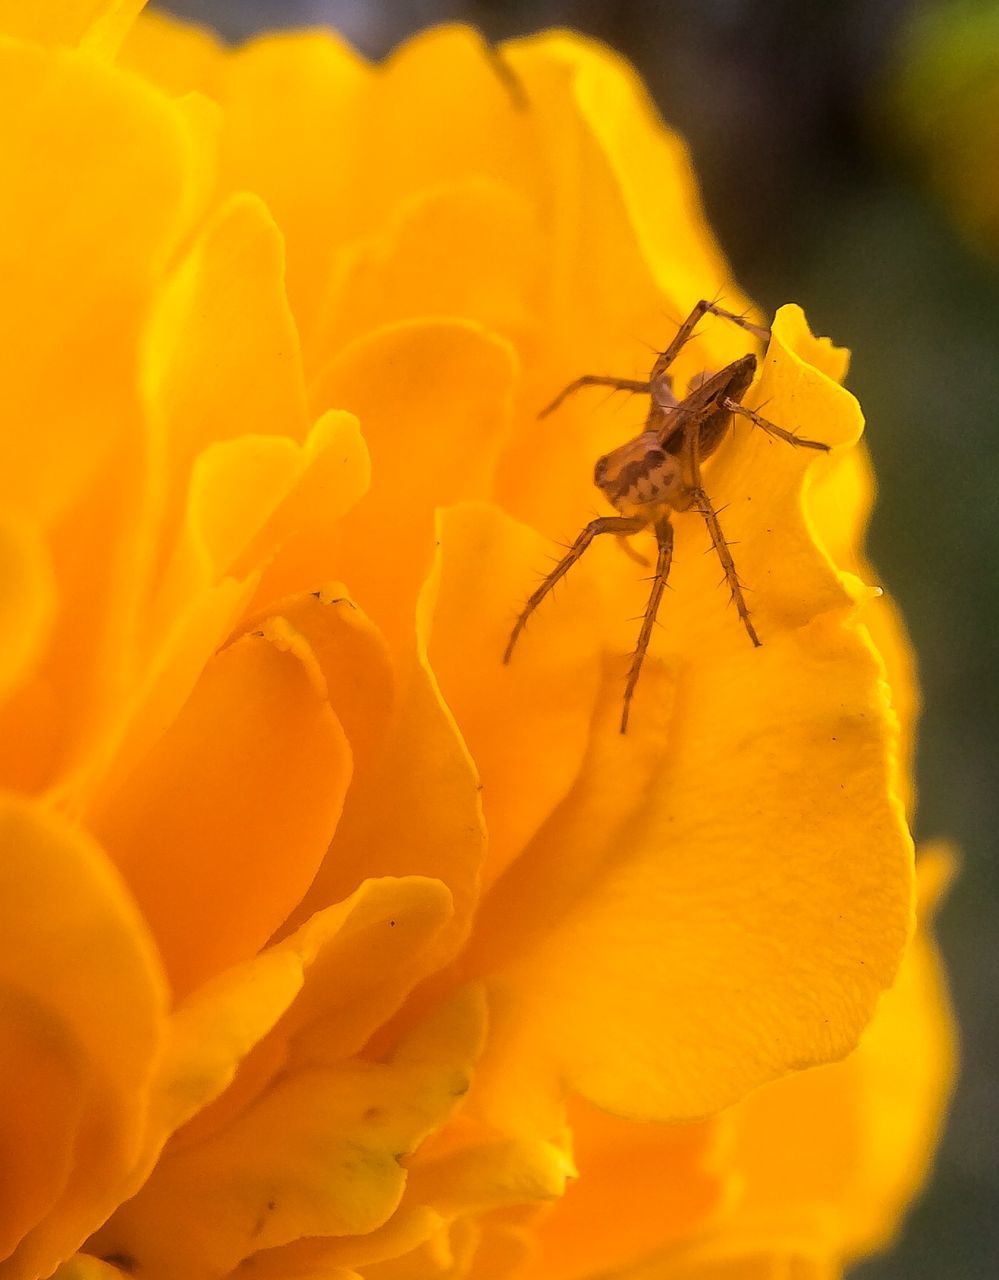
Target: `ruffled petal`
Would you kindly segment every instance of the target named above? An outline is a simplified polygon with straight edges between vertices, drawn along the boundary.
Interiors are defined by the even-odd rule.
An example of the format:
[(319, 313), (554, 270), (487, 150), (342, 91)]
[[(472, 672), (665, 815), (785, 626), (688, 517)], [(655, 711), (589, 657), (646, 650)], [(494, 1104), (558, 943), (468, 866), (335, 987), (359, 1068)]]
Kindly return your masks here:
[(509, 346), (475, 326), (455, 321), (425, 322), (389, 326), (347, 347), (335, 357), (311, 391), (315, 406), (346, 408), (360, 419), (372, 464), (372, 485), (364, 500), (343, 524), (336, 549), (338, 572), (356, 599), (378, 624), (396, 650), (408, 650), (417, 595), (434, 556), (434, 508), (468, 497), (488, 496), (497, 458), (508, 427), (515, 361)]
[[(0, 705), (41, 660), (57, 603), (57, 586), (43, 544), (29, 523), (8, 512), (0, 512)], [(17, 749), (24, 750), (23, 740)]]
[[(0, 909), (5, 944), (0, 964), (5, 1046), (0, 1062), (5, 1078), (4, 1149), (13, 1189), (0, 1220), (8, 1276), (47, 1275), (106, 1216), (119, 1180), (135, 1160), (145, 1125), (148, 1092), (165, 1031), (166, 989), (149, 934), (120, 878), (93, 839), (33, 803), (8, 797), (0, 805), (0, 840), (4, 849)], [(31, 1110), (17, 1111), (18, 1097)]]
[(696, 1232), (719, 1208), (728, 1189), (724, 1159), (715, 1122), (686, 1125), (637, 1124), (612, 1117), (577, 1099), (569, 1109), (568, 1121), (573, 1134), (573, 1147), (578, 1176), (538, 1224), (538, 1248), (524, 1272), (525, 1280), (578, 1280), (596, 1274), (614, 1274), (619, 1266)]
[(821, 1242), (832, 1259), (849, 1259), (884, 1248), (895, 1234), (902, 1214), (925, 1180), (954, 1079), (956, 1050), (953, 1016), (931, 927), (938, 900), (954, 869), (951, 851), (932, 847), (922, 851), (917, 863), (920, 927), (905, 956), (896, 984), (884, 997), (857, 1050), (843, 1062), (788, 1077), (755, 1093), (727, 1115), (735, 1144), (729, 1158), (743, 1180), (743, 1194), (735, 1213), (736, 1221), (760, 1220)]
[(520, 853), (570, 788), (582, 761), (600, 678), (602, 592), (586, 561), (565, 582), (551, 613), (537, 618), (537, 628), (551, 627), (547, 643), (534, 643), (533, 628), (507, 666), (502, 661), (518, 603), (535, 583), (551, 552), (547, 541), (493, 507), (469, 504), (442, 511), (438, 518), (438, 566), (424, 590), (422, 604), (430, 620), (429, 658), (445, 697), (460, 726), (482, 782), (482, 801), (490, 841), (486, 882), (491, 883)]
[(196, 188), (189, 169), (193, 143), (185, 116), (149, 87), (88, 57), (11, 43), (0, 48), (0, 147), (8, 209), (0, 265), (6, 300), (0, 334), (0, 415), (6, 425), (0, 445), (0, 506), (25, 515), (48, 540), (47, 553), (61, 591), (48, 650), (33, 682), (7, 711), (1, 737), (24, 743), (12, 782), (34, 789), (50, 783), (76, 759), (116, 706), (131, 663), (128, 647), (138, 582), (144, 581), (147, 546), (143, 530), (149, 436), (139, 400), (135, 368), (137, 331), (155, 285), (191, 211)]
[(336, 826), (351, 770), (349, 746), (326, 698), (325, 684), (303, 639), (277, 628), (266, 636), (248, 636), (237, 641), (211, 661), (179, 717), (143, 758), (97, 820), (97, 829), (129, 882), (156, 936), (175, 991), (181, 995), (214, 973), (254, 953), (287, 916), (310, 883)]
[(47, 45), (79, 45), (105, 56), (112, 56), (147, 0), (48, 0), (43, 4), (24, 4), (14, 0), (0, 0), (0, 32)]
[(388, 1063), (354, 1059), (336, 1066), (304, 1068), (284, 1074), (240, 1118), (206, 1141), (163, 1158), (141, 1194), (122, 1208), (101, 1236), (102, 1252), (126, 1255), (165, 1279), (222, 1276), (250, 1254), (308, 1236), (344, 1236), (370, 1232), (382, 1224), (396, 1207), (405, 1185), (404, 1158), (451, 1113), (468, 1087), (469, 1073), (481, 1046), (484, 1010), (479, 994), (470, 989), (448, 1003), (404, 1041)]
[[(898, 964), (910, 923), (911, 849), (895, 794), (896, 734), (877, 655), (848, 612), (854, 592), (813, 541), (801, 504), (807, 454), (753, 430), (755, 436), (720, 454), (707, 482), (713, 498), (742, 508), (730, 521), (739, 543), (739, 571), (759, 590), (751, 597), (764, 647), (753, 650), (714, 583), (718, 569), (700, 554), (707, 536), (696, 512), (678, 516), (675, 585), (642, 682), (627, 739), (598, 727), (576, 786), (479, 913), (476, 966), (496, 974), (495, 1001), (501, 1010), (494, 1081), (511, 1115), (547, 1107), (537, 1071), (513, 1067), (509, 1057), (551, 1054), (556, 1073), (608, 1110), (637, 1117), (675, 1118), (708, 1113), (791, 1068), (841, 1057), (852, 1048)], [(796, 410), (810, 434), (836, 443), (855, 439), (861, 425), (854, 401), (807, 360), (825, 354), (790, 308), (779, 316), (759, 392), (778, 423)], [(528, 643), (558, 645), (559, 635), (538, 629)], [(526, 1086), (536, 1097), (519, 1105), (515, 1094)], [(612, 1020), (620, 1031), (611, 1039), (601, 1032)], [(609, 565), (613, 549), (592, 552)], [(803, 884), (823, 887), (805, 899)]]
[(176, 19), (164, 12), (146, 11), (133, 23), (118, 53), (117, 65), (136, 72), (174, 96), (199, 93), (218, 98), (226, 61), (226, 47), (210, 30)]

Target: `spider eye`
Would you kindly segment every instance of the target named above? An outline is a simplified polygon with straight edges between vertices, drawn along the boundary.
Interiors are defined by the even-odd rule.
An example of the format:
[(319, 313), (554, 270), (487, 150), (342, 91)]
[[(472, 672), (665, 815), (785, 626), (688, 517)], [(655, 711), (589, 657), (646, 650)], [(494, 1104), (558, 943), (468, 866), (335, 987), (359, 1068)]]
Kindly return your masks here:
[(594, 482), (598, 487), (602, 486), (606, 476), (608, 461), (607, 457), (603, 456), (596, 461), (594, 469)]

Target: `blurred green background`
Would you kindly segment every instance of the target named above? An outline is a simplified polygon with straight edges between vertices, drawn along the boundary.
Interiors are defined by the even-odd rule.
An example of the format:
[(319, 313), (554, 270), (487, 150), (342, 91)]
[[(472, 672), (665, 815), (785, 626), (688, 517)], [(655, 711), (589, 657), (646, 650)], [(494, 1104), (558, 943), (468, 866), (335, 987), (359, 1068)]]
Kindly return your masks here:
[(881, 491), (870, 536), (872, 558), (905, 612), (919, 657), (925, 702), (920, 734), (917, 837), (951, 836), (963, 852), (963, 873), (939, 923), (963, 1035), (963, 1073), (935, 1175), (895, 1251), (857, 1269), (867, 1280), (990, 1280), (999, 1275), (999, 1026), (994, 990), (999, 970), (999, 868), (994, 855), (999, 819), (999, 109), (999, 0), (663, 0), (183, 0), (168, 0), (162, 7), (212, 26), (234, 41), (267, 27), (328, 23), (375, 58), (412, 32), (449, 19), (474, 22), (495, 40), (562, 23), (601, 37), (636, 63), (668, 119), (691, 144), (710, 220), (742, 284), (766, 312), (791, 299), (804, 305), (813, 328), (854, 350), (849, 385), (863, 404)]

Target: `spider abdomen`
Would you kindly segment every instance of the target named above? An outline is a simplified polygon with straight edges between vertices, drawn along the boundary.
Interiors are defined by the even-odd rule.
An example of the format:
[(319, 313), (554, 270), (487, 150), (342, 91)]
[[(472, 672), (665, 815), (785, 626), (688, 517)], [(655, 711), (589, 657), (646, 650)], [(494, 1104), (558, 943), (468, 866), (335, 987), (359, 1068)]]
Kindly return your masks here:
[(677, 495), (682, 486), (682, 472), (679, 460), (663, 450), (655, 433), (645, 433), (599, 459), (595, 467), (594, 481), (611, 503), (622, 515), (652, 518), (655, 513), (671, 504), (671, 498)]

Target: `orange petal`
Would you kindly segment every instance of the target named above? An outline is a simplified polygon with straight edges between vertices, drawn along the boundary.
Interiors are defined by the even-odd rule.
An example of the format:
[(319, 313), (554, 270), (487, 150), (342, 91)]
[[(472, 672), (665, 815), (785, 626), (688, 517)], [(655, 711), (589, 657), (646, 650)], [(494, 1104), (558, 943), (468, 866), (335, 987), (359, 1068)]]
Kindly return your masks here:
[(338, 899), (368, 875), (421, 875), (441, 880), (453, 895), (455, 911), (451, 928), (439, 938), (436, 954), (425, 956), (428, 970), (449, 960), (466, 934), (477, 900), (485, 840), (476, 772), (433, 678), (422, 662), (410, 672), (383, 746), (372, 767), (361, 774), (351, 792), (331, 848), (295, 918)]
[(0, 1129), (3, 1158), (0, 1180), (3, 1190), (3, 1210), (0, 1219), (0, 1258), (8, 1258), (28, 1231), (54, 1207), (73, 1170), (74, 1147), (81, 1124), (89, 1082), (87, 1068), (78, 1044), (61, 1019), (34, 997), (5, 987), (0, 994), (0, 1084), (3, 1100)]
[(221, 180), (224, 190), (254, 190), (268, 203), (288, 245), (288, 293), (302, 333), (308, 333), (335, 250), (348, 227), (364, 227), (367, 205), (359, 201), (353, 166), (363, 157), (367, 166), (364, 130), (343, 127), (347, 119), (359, 124), (366, 118), (362, 96), (371, 74), (363, 59), (329, 32), (263, 37), (228, 56), (222, 98), (225, 111)]
[(842, 1269), (807, 1240), (781, 1238), (775, 1231), (765, 1229), (755, 1233), (725, 1234), (700, 1240), (693, 1244), (609, 1274), (606, 1280), (840, 1280)]
[(925, 1181), (955, 1074), (955, 1028), (940, 961), (930, 930), (935, 902), (955, 865), (949, 851), (931, 848), (921, 852), (917, 865), (921, 925), (907, 952), (894, 987), (885, 994), (857, 1050), (844, 1061), (777, 1081), (747, 1098), (727, 1115), (734, 1141), (731, 1159), (745, 1189), (734, 1216), (736, 1220), (772, 1222), (780, 1230), (810, 1234), (834, 1258), (853, 1258), (884, 1248), (895, 1234), (901, 1216)]
[[(51, 520), (81, 493), (124, 432), (134, 430), (136, 411), (134, 385), (135, 334), (156, 272), (181, 230), (191, 193), (185, 175), (191, 145), (184, 121), (165, 99), (134, 77), (120, 74), (88, 58), (12, 44), (0, 50), (0, 145), (8, 209), (1, 264), (6, 298), (0, 340), (3, 363), (0, 405), (6, 423), (0, 501)], [(73, 306), (66, 306), (66, 279), (73, 280)]]
[[(549, 617), (542, 611), (507, 665), (502, 661), (516, 610), (551, 555), (547, 541), (490, 507), (468, 504), (444, 510), (438, 517), (438, 587), (428, 581), (421, 607), (429, 619), (429, 660), (470, 750), (483, 785), (482, 799), (489, 838), (488, 884), (519, 854), (569, 788), (582, 762), (599, 681), (600, 652), (603, 642), (601, 591), (585, 561), (567, 580)], [(534, 630), (549, 629), (544, 638)]]
[[(0, 511), (0, 706), (10, 693), (41, 661), (49, 629), (56, 606), (57, 587), (44, 548), (28, 523), (15, 517), (13, 513)], [(23, 740), (18, 749), (25, 749)]]
[[(604, 46), (561, 31), (506, 43), (502, 51), (531, 101), (529, 141), (517, 140), (536, 165), (523, 185), (531, 191), (547, 231), (545, 292), (538, 326), (544, 344), (525, 358), (524, 415), (503, 465), (498, 493), (506, 510), (556, 538), (571, 537), (592, 505), (592, 462), (640, 426), (646, 406), (600, 392), (585, 392), (540, 424), (535, 416), (569, 381), (586, 372), (644, 378), (651, 362), (649, 347), (662, 348), (698, 298), (724, 292), (725, 304), (738, 312), (744, 306), (697, 207), (692, 171), (682, 145), (664, 131), (634, 70)], [(703, 368), (718, 368), (747, 348), (746, 334), (730, 325), (706, 322), (676, 364), (680, 384)]]
[[(255, 435), (282, 441), (288, 456), (285, 467), (293, 467), (294, 445), (306, 435), (307, 419), (297, 334), (284, 294), (283, 240), (268, 212), (257, 197), (246, 194), (233, 197), (219, 210), (160, 293), (147, 330), (144, 355), (145, 390), (162, 432), (165, 457), (160, 465), (167, 484), (161, 521), (161, 561), (168, 557), (188, 503), (199, 500), (189, 492), (189, 478), (194, 460), (212, 445), (229, 442), (231, 449), (247, 451)], [(173, 610), (168, 574), (167, 598), (160, 606), (165, 613)], [(245, 478), (237, 473), (232, 482), (237, 489)]]
[[(11, 44), (0, 51), (0, 151), (11, 213), (0, 254), (7, 304), (0, 328), (0, 412), (6, 425), (0, 445), (0, 506), (28, 513), (53, 535), (48, 551), (62, 594), (48, 654), (2, 728), (4, 739), (25, 741), (15, 781), (41, 788), (74, 759), (116, 705), (131, 659), (125, 640), (134, 627), (136, 583), (144, 580), (146, 540), (141, 534), (148, 442), (135, 379), (136, 332), (159, 273), (187, 219), (193, 192), (188, 169), (192, 144), (185, 118), (152, 89), (85, 56)], [(73, 282), (71, 303), (67, 301), (67, 279)]]
[(339, 1045), (358, 1046), (419, 975), (406, 965), (450, 915), (450, 896), (440, 883), (412, 878), (398, 881), (366, 881), (350, 899), (318, 914), (293, 936), (196, 990), (169, 1019), (167, 1043), (152, 1086), (150, 1115), (140, 1156), (118, 1188), (115, 1206), (133, 1196), (149, 1177), (168, 1139), (167, 1156), (200, 1145), (233, 1122), (261, 1095), (278, 1071), (288, 1069), (293, 1049), (299, 1061), (311, 1049), (310, 1065), (315, 1065), (316, 1036), (309, 1037), (320, 1023), (327, 1054), (337, 1036)]
[(287, 915), (310, 883), (336, 825), (350, 773), (350, 751), (325, 697), (325, 687), (305, 643), (292, 634), (273, 634), (271, 638), (245, 637), (218, 655), (207, 668), (180, 716), (148, 752), (96, 822), (99, 830), (138, 898), (157, 937), (176, 992), (183, 993), (213, 973), (254, 953)]
[(15, 1249), (7, 1271), (14, 1277), (49, 1274), (108, 1213), (108, 1196), (135, 1159), (145, 1117), (146, 1093), (164, 1033), (165, 987), (147, 930), (119, 878), (91, 838), (35, 805), (9, 797), (3, 803), (0, 823), (4, 853), (0, 894), (3, 987), (8, 991), (3, 1016), (11, 1021), (3, 1065), (19, 1072), (5, 1096), (5, 1110), (20, 1096), (34, 1108), (4, 1123), (6, 1140), (17, 1145), (4, 1147), (17, 1174), (2, 1220), (5, 1252)]
[(453, 1150), (436, 1151), (422, 1152), (414, 1160), (406, 1193), (407, 1203), (429, 1206), (445, 1219), (476, 1216), (499, 1209), (554, 1201), (565, 1192), (567, 1180), (575, 1174), (572, 1161), (555, 1144), (534, 1140), (497, 1140), (494, 1135), (480, 1135)]
[[(405, 1184), (404, 1157), (447, 1118), (466, 1089), (483, 1034), (483, 1007), (477, 992), (470, 989), (452, 1000), (407, 1039), (387, 1064), (354, 1059), (335, 1067), (305, 1069), (282, 1076), (242, 1117), (205, 1142), (164, 1158), (140, 1194), (121, 1208), (98, 1240), (102, 1254), (125, 1254), (166, 1280), (222, 1275), (252, 1253), (306, 1237), (365, 1234), (382, 1225), (396, 1207)], [(169, 1224), (184, 1222), (181, 1236)]]
[[(282, 435), (301, 441), (307, 428), (304, 391), (296, 328), (284, 293), (284, 239), (264, 203), (253, 193), (233, 195), (221, 206), (160, 293), (146, 337), (145, 370), (148, 391), (164, 414), (172, 466), (183, 476), (188, 460), (210, 442), (246, 435)], [(254, 370), (252, 381), (246, 377), (248, 367)]]
[(371, 456), (372, 482), (367, 496), (344, 522), (337, 548), (337, 576), (347, 583), (355, 599), (378, 624), (394, 648), (408, 651), (417, 594), (432, 561), (434, 507), (489, 493), (495, 463), (508, 422), (510, 396), (515, 370), (509, 347), (474, 326), (454, 321), (427, 322), (390, 326), (356, 342), (336, 356), (313, 389), (314, 403), (345, 408), (359, 417)]
[[(399, 690), (397, 673), (383, 636), (352, 600), (343, 583), (328, 583), (319, 590), (294, 595), (270, 604), (262, 613), (252, 615), (242, 624), (250, 631), (266, 625), (267, 619), (276, 616), (285, 619), (307, 642), (325, 680), (327, 697), (350, 740), (354, 766), (351, 795), (366, 770), (374, 766), (389, 732)], [(295, 914), (303, 923), (311, 912), (304, 910)], [(347, 805), (353, 802), (349, 795)]]
[(364, 1266), (367, 1277), (369, 1268), (386, 1261), (410, 1255), (428, 1240), (440, 1234), (443, 1224), (439, 1216), (429, 1209), (419, 1207), (408, 1209), (401, 1205), (387, 1222), (362, 1237), (300, 1239), (281, 1247), (260, 1251), (249, 1256), (232, 1274), (231, 1280), (286, 1280), (335, 1280), (344, 1273), (336, 1264), (346, 1258), (355, 1266)]
[[(279, 437), (230, 440), (207, 451), (210, 458), (195, 462), (185, 528), (157, 603), (162, 625), (154, 627), (155, 615), (147, 615), (146, 666), (130, 682), (127, 695), (101, 736), (59, 790), (65, 804), (98, 810), (129, 770), (174, 720), (209, 658), (232, 631), (253, 598), (262, 605), (288, 589), (301, 590), (324, 580), (329, 572), (331, 533), (340, 517), (362, 493), (368, 477), (367, 455), (353, 417), (332, 413), (320, 418), (301, 447)], [(255, 501), (247, 502), (245, 491), (219, 493), (220, 482), (238, 473), (255, 486)], [(280, 476), (263, 475), (257, 464), (262, 455), (280, 462)], [(219, 499), (217, 505), (205, 506), (211, 492)]]
[(235, 572), (247, 574), (258, 566), (264, 566), (254, 597), (254, 608), (261, 609), (284, 596), (314, 590), (335, 576), (340, 569), (334, 551), (338, 521), (366, 494), (370, 481), (370, 458), (356, 418), (346, 413), (331, 411), (319, 417), (305, 444), (302, 470), (296, 482), (237, 564)]
[[(662, 124), (650, 95), (632, 66), (606, 46), (567, 32), (550, 32), (506, 43), (502, 49), (515, 73), (523, 77), (528, 98), (538, 103), (542, 129), (548, 130), (551, 158), (559, 151), (557, 135), (567, 127), (581, 135), (591, 173), (596, 170), (604, 188), (572, 211), (568, 198), (574, 187), (562, 173), (563, 222), (555, 237), (565, 245), (569, 226), (581, 224), (602, 249), (608, 263), (607, 246), (614, 244), (614, 265), (635, 272), (647, 292), (651, 283), (662, 297), (687, 310), (704, 294), (723, 284), (727, 287), (725, 306), (740, 312), (744, 303), (730, 286), (728, 268), (703, 218), (691, 163), (683, 142)], [(623, 221), (621, 243), (616, 243), (599, 223), (613, 216)], [(745, 345), (736, 332), (719, 339), (731, 349)], [(633, 306), (619, 280), (617, 308)], [(578, 156), (563, 155), (562, 170), (580, 164)], [(565, 121), (567, 99), (578, 113), (575, 120)], [(615, 319), (600, 316), (598, 322), (612, 329)]]
[(523, 1274), (541, 1280), (565, 1280), (614, 1273), (619, 1266), (696, 1231), (719, 1205), (722, 1194), (722, 1158), (717, 1148), (716, 1126), (710, 1122), (691, 1125), (647, 1125), (620, 1120), (578, 1100), (569, 1109), (578, 1177), (540, 1222), (538, 1234), (539, 1250)]
[(536, 317), (541, 305), (542, 241), (535, 211), (522, 193), (478, 175), (419, 191), (392, 214), (386, 226), (343, 250), (337, 271), (332, 272), (312, 341), (317, 349), (335, 351), (349, 340), (385, 324), (420, 318), (458, 316), (525, 343), (537, 341)]
[[(313, 915), (301, 929), (189, 999), (189, 1013), (180, 1012), (165, 1077), (164, 1135), (209, 1101), (172, 1139), (171, 1149), (196, 1145), (232, 1122), (267, 1086), (279, 1070), (289, 1070), (289, 1064), (334, 1065), (358, 1051), (423, 974), (422, 953), (451, 917), (451, 896), (441, 882), (415, 877), (365, 881), (349, 898)], [(213, 1008), (220, 1010), (222, 1026), (201, 1041), (197, 1028), (211, 1017)], [(253, 1045), (246, 1039), (250, 1026), (267, 1030)], [(259, 988), (275, 992), (275, 1001), (263, 1002), (256, 998)], [(235, 1057), (229, 1049), (234, 1038), (241, 1051)], [(274, 1024), (263, 1028), (263, 1018)]]
[(42, 5), (22, 4), (15, 0), (0, 0), (0, 32), (48, 45), (65, 44), (81, 44), (89, 50), (108, 56), (112, 55), (147, 0), (48, 0)]
[(712, 1113), (756, 1085), (798, 1066), (839, 1058), (853, 1047), (899, 962), (910, 922), (911, 847), (890, 789), (892, 737), (876, 659), (860, 634), (830, 616), (754, 650), (747, 645), (726, 660), (650, 676), (643, 715), (624, 738), (617, 731), (617, 680), (611, 684), (606, 715), (569, 799), (486, 901), (479, 918), (476, 966), (496, 975), (495, 1057), (488, 1060), (495, 1107), (506, 1123), (524, 1124), (541, 1101), (543, 1062), (598, 1104), (621, 1116), (676, 1118)]
[(94, 1257), (85, 1253), (77, 1253), (61, 1264), (53, 1274), (52, 1280), (121, 1280), (129, 1274), (122, 1264), (127, 1264), (127, 1259), (117, 1259), (115, 1263)]
[[(835, 564), (867, 583), (876, 584), (879, 578), (863, 553), (863, 542), (875, 491), (875, 482), (868, 452), (862, 447), (844, 453), (836, 452), (814, 468), (812, 481), (804, 496), (811, 527)], [(921, 706), (917, 679), (916, 659), (897, 605), (873, 585), (869, 596), (864, 600), (861, 615), (885, 663), (886, 674), (900, 728), (898, 790), (908, 813), (914, 809), (913, 782), (916, 720)]]
[(134, 22), (118, 54), (117, 65), (138, 73), (175, 97), (196, 91), (217, 98), (227, 55), (226, 46), (208, 29), (178, 20), (163, 12), (146, 11)]

